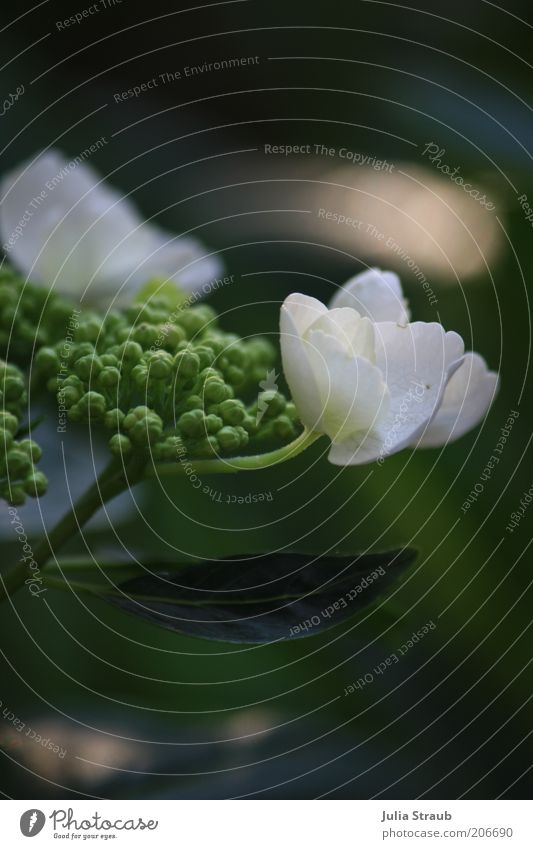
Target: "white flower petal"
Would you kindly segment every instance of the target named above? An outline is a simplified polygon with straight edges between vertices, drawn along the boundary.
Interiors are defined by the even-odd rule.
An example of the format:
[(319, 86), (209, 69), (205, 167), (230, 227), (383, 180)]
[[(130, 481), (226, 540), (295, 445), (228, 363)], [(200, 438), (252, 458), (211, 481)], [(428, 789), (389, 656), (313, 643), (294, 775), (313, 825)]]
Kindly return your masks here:
[(390, 404), (387, 414), (369, 434), (354, 434), (345, 441), (332, 445), (329, 455), (329, 461), (336, 465), (358, 465), (382, 459), (408, 446), (420, 435), (439, 406), (447, 383), (456, 369), (461, 365), (464, 347), (461, 337), (454, 332), (446, 333), (440, 324), (417, 322), (404, 327), (388, 322), (376, 325), (377, 362), (383, 374), (390, 393)]
[(416, 444), (417, 447), (430, 447), (439, 446), (449, 441), (454, 441), (476, 426), (486, 414), (497, 392), (498, 386), (498, 375), (488, 370), (486, 362), (479, 354), (468, 352), (460, 367), (452, 376), (446, 387), (441, 404), (436, 414)]
[(204, 284), (209, 288), (209, 282), (216, 279), (223, 267), (219, 258), (214, 255), (205, 255), (201, 243), (190, 237), (179, 237), (151, 225), (142, 225), (150, 239), (146, 254), (140, 261), (138, 265), (130, 274), (126, 284), (128, 288), (138, 288), (151, 277), (163, 277), (190, 291), (201, 291)]
[(280, 343), (284, 373), (301, 420), (308, 429), (314, 430), (320, 418), (322, 411), (319, 391), (308, 356), (309, 347), (302, 338), (303, 334), (318, 317), (327, 312), (327, 308), (317, 300), (300, 294), (293, 294), (287, 298), (281, 308), (280, 319)]
[(464, 347), (461, 337), (454, 332), (446, 333), (440, 324), (416, 322), (404, 327), (386, 322), (376, 325), (377, 363), (383, 373), (391, 398), (389, 410), (372, 435), (361, 443), (352, 439), (350, 444), (344, 447), (342, 456), (337, 448), (330, 457), (332, 462), (345, 464), (347, 455), (351, 455), (350, 464), (368, 463), (396, 452), (407, 446), (420, 435), (439, 406), (447, 383), (453, 373), (461, 364)]
[(339, 442), (332, 443), (328, 456), (328, 459), (332, 464), (340, 466), (359, 465), (373, 462), (381, 456), (382, 448), (382, 440), (380, 435), (374, 431), (362, 432), (352, 434), (349, 438)]
[(361, 356), (375, 362), (375, 350), (374, 325), (368, 318), (360, 316), (355, 310), (348, 308), (331, 309), (313, 323), (309, 331), (320, 330), (338, 340), (344, 349), (353, 356)]
[(336, 293), (330, 301), (330, 308), (350, 307), (375, 322), (392, 321), (405, 325), (409, 320), (409, 313), (398, 275), (393, 272), (371, 268), (356, 275), (346, 282)]
[(282, 313), (290, 314), (292, 322), (291, 327), (298, 335), (304, 335), (311, 325), (322, 316), (328, 314), (328, 308), (318, 300), (312, 297), (299, 293), (295, 293), (288, 296), (285, 300), (282, 306)]
[(343, 346), (340, 341), (320, 330), (315, 330), (313, 326), (306, 336), (307, 354), (319, 392), (322, 410), (321, 417), (315, 428), (325, 433), (334, 441), (342, 440), (356, 432), (366, 432), (377, 425), (388, 409), (389, 402), (388, 391), (379, 369), (364, 357), (355, 356)]
[(83, 294), (89, 285), (88, 294), (96, 293), (111, 298), (125, 285), (128, 289), (143, 283), (152, 276), (171, 276), (186, 288), (194, 288), (216, 276), (222, 266), (212, 258), (204, 259), (199, 245), (192, 239), (174, 239), (156, 227), (145, 223), (130, 200), (99, 178), (98, 174), (86, 163), (66, 160), (57, 150), (42, 154), (34, 163), (27, 163), (4, 177), (1, 184), (0, 229), (3, 245), (9, 260), (32, 281), (53, 287), (68, 294)]
[[(128, 238), (141, 223), (133, 205), (105, 183), (98, 184), (98, 177), (88, 165), (81, 164), (70, 170), (67, 161), (56, 152), (50, 152), (40, 157), (35, 163), (22, 166), (3, 178), (1, 188), (0, 226), (3, 242), (8, 245), (8, 258), (33, 281), (54, 285), (65, 291), (82, 293), (94, 273), (99, 278), (98, 266), (123, 239), (127, 240), (108, 260), (108, 275), (113, 277), (139, 259), (149, 239), (137, 233), (135, 239)], [(107, 275), (102, 268), (102, 277)]]

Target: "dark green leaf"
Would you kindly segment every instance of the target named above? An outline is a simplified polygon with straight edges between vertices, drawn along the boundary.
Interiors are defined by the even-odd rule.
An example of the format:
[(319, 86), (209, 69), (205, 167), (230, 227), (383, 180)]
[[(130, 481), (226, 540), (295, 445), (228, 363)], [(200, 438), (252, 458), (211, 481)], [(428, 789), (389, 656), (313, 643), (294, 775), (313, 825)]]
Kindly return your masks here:
[(319, 556), (295, 553), (243, 556), (184, 566), (178, 570), (154, 566), (141, 577), (137, 577), (120, 584), (118, 593), (105, 593), (104, 598), (124, 610), (166, 628), (192, 636), (235, 643), (262, 643), (314, 635), (355, 615), (388, 589), (415, 558), (416, 553), (412, 548), (364, 555), (339, 554)]

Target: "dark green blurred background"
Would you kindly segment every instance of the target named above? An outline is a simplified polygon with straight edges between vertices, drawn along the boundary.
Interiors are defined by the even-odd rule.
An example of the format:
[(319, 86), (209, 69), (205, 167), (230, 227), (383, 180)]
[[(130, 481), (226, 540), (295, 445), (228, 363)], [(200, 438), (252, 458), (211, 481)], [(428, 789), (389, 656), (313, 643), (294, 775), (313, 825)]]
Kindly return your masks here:
[[(530, 448), (529, 305), (533, 234), (517, 199), (523, 193), (533, 199), (531, 7), (526, 3), (420, 3), (419, 9), (386, 2), (299, 3), (233, 2), (183, 12), (170, 3), (124, 0), (61, 32), (54, 23), (85, 7), (80, 3), (47, 2), (9, 26), (20, 10), (4, 9), (0, 36), (3, 92), (25, 85), (24, 97), (1, 120), (2, 172), (49, 145), (74, 156), (102, 135), (108, 140), (91, 163), (169, 230), (193, 232), (221, 257), (236, 281), (209, 299), (223, 313), (226, 330), (276, 334), (280, 300), (297, 289), (327, 300), (344, 280), (371, 263), (400, 273), (415, 317), (454, 328), (502, 374), (500, 394), (483, 427), (442, 451), (403, 452), (378, 465), (339, 471), (320, 456), (322, 445), (274, 470), (211, 481), (214, 488), (233, 493), (273, 491), (272, 503), (239, 507), (211, 501), (182, 482), (135, 490), (139, 505), (111, 531), (104, 524), (71, 546), (71, 551), (113, 552), (122, 545), (139, 557), (212, 556), (292, 546), (311, 551), (338, 545), (360, 551), (410, 543), (420, 550), (419, 560), (395, 592), (360, 618), (317, 638), (269, 647), (238, 647), (187, 639), (143, 624), (96, 601), (49, 590), (51, 613), (23, 592), (2, 609), (0, 700), (24, 722), (69, 750), (63, 760), (40, 748), (0, 717), (3, 770), (2, 793), (17, 798), (84, 796), (158, 798), (309, 797), (524, 797), (531, 793), (531, 620), (530, 563), (531, 511), (511, 535), (505, 528), (533, 479)], [(432, 307), (408, 264), (344, 227), (319, 221), (317, 210), (322, 207), (359, 218), (396, 237), (431, 282), (439, 303)], [(182, 79), (121, 103), (113, 96), (164, 72), (231, 57), (260, 57), (254, 65)], [(316, 144), (353, 150), (395, 164), (392, 173), (351, 165), (338, 157), (266, 156), (264, 144)], [(395, 667), (358, 693), (344, 698), (343, 688), (378, 664), (430, 619), (438, 627)], [(445, 149), (443, 160), (486, 191), (497, 207), (490, 213), (456, 187), (422, 155), (430, 141)], [(476, 503), (464, 515), (460, 508), (481, 475), (512, 409), (520, 412), (499, 464)], [(74, 446), (69, 476), (90, 458)], [(69, 505), (65, 483), (46, 497)], [(7, 566), (14, 548), (6, 541), (1, 563)]]

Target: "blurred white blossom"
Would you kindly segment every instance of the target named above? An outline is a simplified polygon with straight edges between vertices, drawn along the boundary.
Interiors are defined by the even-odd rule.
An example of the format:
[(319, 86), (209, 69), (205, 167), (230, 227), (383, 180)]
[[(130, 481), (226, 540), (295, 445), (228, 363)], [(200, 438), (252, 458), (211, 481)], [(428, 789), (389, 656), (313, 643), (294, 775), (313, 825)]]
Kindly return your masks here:
[(139, 287), (150, 278), (159, 277), (175, 281), (183, 289), (194, 291), (215, 278), (222, 268), (219, 258), (206, 252), (202, 245), (193, 238), (176, 236), (144, 220), (130, 200), (103, 180), (85, 161), (66, 160), (59, 151), (50, 151), (22, 165), (3, 177), (0, 187), (0, 233), (3, 249), (9, 261), (33, 282), (48, 286), (66, 294), (81, 296), (86, 291), (90, 300), (109, 299)]

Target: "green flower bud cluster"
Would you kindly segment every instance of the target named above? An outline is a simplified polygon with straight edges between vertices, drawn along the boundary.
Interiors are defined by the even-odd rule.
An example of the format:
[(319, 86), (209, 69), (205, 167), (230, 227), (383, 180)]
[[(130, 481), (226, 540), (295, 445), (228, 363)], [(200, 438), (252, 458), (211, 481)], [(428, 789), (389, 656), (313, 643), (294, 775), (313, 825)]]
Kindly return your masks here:
[(257, 393), (259, 385), (276, 362), (276, 350), (270, 342), (261, 337), (243, 339), (220, 328), (214, 310), (206, 304), (179, 308), (164, 295), (153, 295), (147, 300), (101, 317), (95, 314), (79, 314), (72, 342), (66, 348), (64, 339), (39, 348), (34, 360), (38, 380), (43, 380), (71, 421), (100, 422), (111, 431), (110, 450), (117, 455), (145, 452), (158, 460), (176, 461), (178, 449), (193, 457), (209, 457), (242, 453), (252, 440), (282, 443), (293, 438), (297, 431), (296, 417), (286, 413), (287, 401), (278, 391), (264, 398), (265, 417), (258, 417)]
[(22, 373), (16, 366), (7, 363), (3, 360), (0, 360), (0, 409), (20, 417), (27, 401), (26, 383)]
[[(16, 367), (7, 365), (0, 361), (0, 383), (5, 387), (16, 386), (11, 382), (15, 376), (21, 381), (23, 389), (21, 394), (10, 388), (4, 390), (4, 402), (0, 410), (0, 496), (13, 505), (23, 505), (27, 495), (35, 497), (43, 495), (47, 488), (47, 479), (43, 473), (36, 470), (35, 466), (42, 454), (40, 447), (35, 441), (26, 438), (16, 439), (20, 426), (20, 412), (25, 394), (24, 382)], [(6, 403), (6, 399), (14, 393), (18, 396), (16, 400)]]
[(27, 364), (34, 349), (58, 341), (65, 333), (65, 325), (72, 312), (72, 305), (66, 300), (44, 288), (27, 283), (25, 279), (8, 266), (4, 264), (0, 272), (0, 356), (8, 354), (9, 360)]
[(251, 412), (257, 416), (258, 410), (261, 414), (261, 424), (254, 437), (254, 441), (258, 443), (284, 443), (293, 441), (301, 430), (301, 426), (295, 405), (287, 401), (281, 393), (275, 390), (267, 390), (259, 394), (257, 403), (251, 407)]

